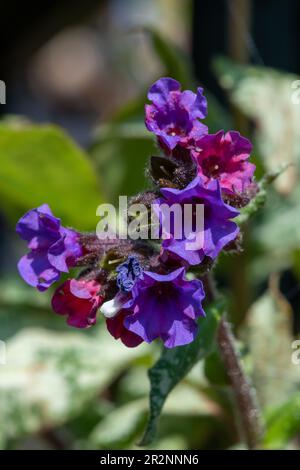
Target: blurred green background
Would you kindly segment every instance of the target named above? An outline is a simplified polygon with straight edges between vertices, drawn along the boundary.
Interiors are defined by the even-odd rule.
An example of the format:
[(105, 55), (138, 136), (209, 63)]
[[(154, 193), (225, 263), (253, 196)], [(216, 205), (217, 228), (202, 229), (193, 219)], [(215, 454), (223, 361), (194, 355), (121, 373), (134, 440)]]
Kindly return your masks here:
[[(292, 363), (293, 343), (300, 333), (300, 201), (299, 178), (300, 156), (300, 105), (292, 101), (293, 83), (300, 78), (299, 2), (274, 0), (262, 2), (247, 0), (232, 1), (124, 0), (73, 2), (44, 2), (40, 9), (26, 1), (26, 11), (13, 0), (1, 2), (1, 78), (6, 84), (6, 105), (0, 105), (0, 337), (6, 344), (6, 365), (0, 365), (0, 449), (137, 449), (147, 421), (149, 386), (147, 372), (160, 355), (160, 344), (145, 345), (130, 350), (109, 336), (100, 316), (97, 326), (87, 331), (72, 330), (50, 310), (51, 292), (37, 293), (19, 279), (15, 264), (26, 248), (14, 233), (15, 222), (26, 210), (47, 202), (64, 224), (84, 230), (94, 230), (97, 222), (95, 211), (100, 202), (116, 202), (120, 194), (131, 195), (149, 186), (144, 174), (149, 155), (157, 152), (153, 138), (144, 128), (143, 111), (147, 89), (159, 76), (171, 76), (181, 81), (184, 88), (194, 89), (200, 83), (205, 86), (209, 113), (207, 121), (210, 131), (236, 129), (254, 142), (253, 160), (257, 166), (257, 179), (286, 163), (292, 164), (269, 189), (267, 203), (244, 228), (244, 251), (238, 256), (222, 255), (215, 270), (218, 284), (229, 300), (229, 314), (238, 338), (237, 344), (245, 369), (255, 384), (266, 430), (262, 448), (300, 448), (300, 365)], [(194, 365), (167, 397), (157, 431), (148, 449), (210, 449), (243, 448), (235, 407), (227, 377), (211, 335), (212, 325), (201, 333), (206, 336), (206, 358)]]

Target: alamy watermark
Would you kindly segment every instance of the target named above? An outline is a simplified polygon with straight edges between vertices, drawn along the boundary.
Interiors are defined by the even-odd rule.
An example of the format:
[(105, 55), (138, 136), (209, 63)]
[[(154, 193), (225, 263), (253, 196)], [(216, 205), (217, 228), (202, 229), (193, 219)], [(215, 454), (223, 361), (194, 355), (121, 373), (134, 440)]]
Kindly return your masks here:
[(6, 104), (6, 85), (4, 81), (0, 80), (0, 104)]
[(184, 204), (174, 203), (171, 205), (164, 203), (152, 203), (150, 208), (142, 203), (136, 203), (129, 206), (127, 196), (119, 196), (119, 206), (117, 210), (113, 204), (103, 204), (99, 205), (95, 214), (101, 218), (97, 225), (96, 230), (97, 237), (101, 240), (119, 238), (136, 240), (140, 239), (144, 240), (148, 239), (152, 240), (167, 239), (185, 240), (185, 246), (186, 250), (195, 250), (203, 248), (204, 236), (204, 205), (200, 203), (190, 203)]
[(294, 351), (291, 356), (291, 360), (294, 365), (300, 365), (300, 340), (294, 340), (291, 346)]

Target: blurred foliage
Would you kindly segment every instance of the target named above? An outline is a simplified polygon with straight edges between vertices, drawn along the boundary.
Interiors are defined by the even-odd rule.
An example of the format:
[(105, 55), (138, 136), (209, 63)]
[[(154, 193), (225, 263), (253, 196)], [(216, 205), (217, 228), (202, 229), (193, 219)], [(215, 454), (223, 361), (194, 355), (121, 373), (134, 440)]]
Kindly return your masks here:
[(253, 378), (260, 402), (263, 406), (268, 408), (284, 401), (288, 395), (294, 393), (300, 384), (300, 373), (291, 360), (291, 345), (293, 340), (292, 331), (292, 311), (289, 304), (279, 291), (278, 286), (278, 277), (273, 275), (270, 281), (269, 289), (254, 303), (249, 312), (242, 330), (243, 339), (249, 350), (249, 355), (253, 370)]
[[(7, 425), (1, 427), (0, 438), (3, 445), (12, 438), (16, 439), (22, 434), (61, 424), (82, 410), (105, 389), (118, 374), (127, 366), (129, 361), (143, 354), (143, 347), (133, 351), (125, 349), (118, 343), (112, 343), (107, 335), (92, 338), (76, 332), (60, 333), (52, 333), (46, 330), (32, 328), (28, 330), (23, 330), (7, 343), (7, 365), (0, 370), (1, 381), (0, 390), (0, 420)], [(98, 366), (100, 357), (102, 364)]]
[[(50, 293), (39, 294), (20, 282), (7, 278), (0, 285), (0, 302), (1, 338), (7, 340), (7, 365), (0, 367), (0, 448), (136, 449), (139, 441), (148, 448), (168, 449), (243, 448), (236, 423), (235, 407), (226, 372), (221, 361), (214, 339), (219, 317), (224, 308), (223, 304), (206, 306), (207, 318), (200, 320), (200, 333), (194, 344), (161, 352), (158, 343), (128, 349), (108, 335), (100, 317), (97, 327), (86, 331), (71, 331), (61, 318), (50, 311)], [(295, 77), (260, 67), (239, 66), (223, 58), (216, 62), (215, 69), (221, 84), (227, 91), (230, 101), (253, 121), (255, 148), (254, 160), (258, 165), (260, 174), (269, 173), (291, 161), (294, 165), (277, 180), (275, 189), (268, 186), (269, 180), (260, 179), (260, 191), (253, 203), (240, 214), (240, 221), (247, 229), (247, 287), (251, 290), (253, 304), (238, 331), (238, 344), (245, 370), (250, 373), (257, 389), (266, 427), (262, 448), (299, 448), (300, 422), (300, 369), (291, 362), (291, 344), (294, 338), (293, 326), (298, 313), (280, 291), (280, 274), (283, 269), (292, 271), (300, 279), (299, 189), (297, 169), (299, 165), (299, 106), (291, 105), (289, 94), (291, 82)], [(87, 230), (94, 229), (96, 222), (95, 209), (102, 200), (116, 202), (119, 194), (131, 195), (147, 187), (144, 171), (150, 155), (159, 152), (151, 135), (144, 129), (143, 112), (146, 90), (108, 122), (96, 128), (91, 148), (86, 153), (55, 126), (39, 126), (13, 119), (4, 120), (0, 126), (0, 193), (3, 211), (14, 225), (18, 216), (30, 208), (45, 202), (68, 224)], [(147, 28), (145, 34), (163, 69), (163, 75), (170, 75), (182, 82), (185, 89), (197, 85), (187, 58), (182, 51), (178, 51), (155, 30)], [(211, 131), (233, 128), (234, 118), (205, 90), (209, 105), (209, 116), (206, 121)], [(216, 271), (225, 295), (231, 296), (231, 257), (223, 256), (219, 262)]]
[(46, 202), (49, 204), (54, 213), (63, 218), (66, 225), (73, 225), (82, 229), (92, 229), (96, 223), (95, 209), (103, 200), (100, 189), (100, 184), (88, 156), (67, 136), (59, 129), (54, 126), (37, 126), (17, 121), (10, 120), (0, 126), (0, 197), (4, 201), (3, 210), (16, 221), (16, 215), (20, 215), (31, 207), (36, 207)]
[(299, 444), (297, 444), (296, 436), (298, 437), (300, 430), (300, 395), (299, 392), (289, 396), (288, 400), (285, 401), (277, 407), (272, 409), (267, 416), (267, 429), (264, 442), (266, 449), (273, 449), (290, 448), (295, 449), (299, 448)]
[(220, 78), (220, 83), (223, 88), (230, 93), (231, 100), (244, 114), (254, 121), (256, 128), (256, 137), (258, 149), (263, 158), (263, 163), (268, 171), (272, 171), (277, 167), (288, 162), (294, 163), (275, 184), (278, 190), (284, 194), (289, 194), (295, 186), (297, 181), (297, 175), (300, 163), (300, 137), (299, 133), (300, 123), (300, 107), (295, 104), (292, 99), (293, 88), (292, 83), (300, 77), (283, 73), (264, 67), (244, 66), (236, 64), (226, 58), (219, 58), (214, 64), (216, 72)]
[(181, 83), (184, 89), (189, 88), (194, 81), (191, 64), (189, 58), (184, 54), (182, 50), (177, 47), (172, 43), (160, 34), (160, 32), (149, 26), (143, 29), (150, 39), (151, 45), (154, 51), (164, 67), (166, 76), (174, 77), (176, 79)]
[(222, 57), (215, 60), (214, 67), (221, 86), (226, 90), (232, 103), (253, 122), (254, 128), (253, 140), (254, 144), (254, 160), (262, 170), (272, 172), (283, 165), (290, 165), (275, 182), (275, 190), (270, 189), (265, 207), (255, 225), (252, 236), (256, 246), (256, 253), (253, 253), (249, 266), (249, 272), (260, 282), (268, 277), (272, 272), (289, 268), (294, 261), (294, 254), (299, 246), (300, 238), (299, 218), (300, 206), (299, 182), (300, 150), (299, 130), (300, 126), (300, 107), (293, 102), (292, 97), (294, 90), (292, 85), (299, 77), (268, 68), (235, 64), (229, 59)]
[(113, 123), (102, 126), (98, 129), (98, 136), (90, 151), (92, 157), (96, 168), (103, 179), (103, 183), (107, 197), (112, 202), (117, 202), (118, 195), (125, 195), (132, 196), (143, 189), (147, 189), (147, 181), (145, 175), (145, 170), (149, 159), (149, 155), (157, 153), (153, 137), (150, 133), (146, 131), (145, 127), (142, 123), (126, 122), (117, 124)]

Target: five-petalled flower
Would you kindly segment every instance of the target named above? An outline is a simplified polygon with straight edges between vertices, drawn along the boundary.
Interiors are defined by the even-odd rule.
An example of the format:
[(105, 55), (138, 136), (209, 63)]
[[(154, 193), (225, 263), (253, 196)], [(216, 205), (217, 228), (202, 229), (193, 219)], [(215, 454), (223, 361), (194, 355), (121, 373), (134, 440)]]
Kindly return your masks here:
[(179, 82), (171, 78), (166, 77), (160, 79), (152, 85), (148, 93), (148, 99), (153, 103), (145, 105), (145, 122), (147, 129), (155, 134), (162, 145), (170, 150), (175, 148), (177, 144), (185, 146), (195, 139), (199, 138), (207, 132), (207, 126), (198, 120), (203, 119), (207, 116), (207, 101), (203, 94), (203, 89), (199, 87), (196, 94), (189, 90), (181, 91), (181, 87)]
[[(230, 242), (234, 240), (239, 232), (239, 228), (231, 219), (238, 215), (239, 211), (223, 202), (218, 180), (212, 180), (206, 186), (201, 176), (197, 176), (187, 187), (181, 190), (170, 188), (161, 188), (162, 197), (157, 201), (159, 205), (163, 205), (167, 204), (171, 207), (175, 204), (182, 206), (182, 226), (181, 237), (176, 236), (176, 228), (174, 223), (169, 226), (169, 233), (165, 234), (165, 238), (162, 243), (162, 249), (173, 255), (180, 258), (191, 265), (196, 265), (201, 263), (205, 256), (215, 259), (223, 248)], [(196, 210), (190, 212), (192, 220), (188, 220), (185, 216), (185, 207), (188, 205), (196, 208), (196, 205), (203, 205), (203, 222), (202, 226), (203, 233), (199, 234), (194, 228), (194, 218)], [(163, 228), (165, 227), (164, 218), (164, 211), (159, 211), (160, 222)]]
[(142, 277), (135, 284), (127, 301), (123, 303), (121, 308), (110, 321), (111, 326), (115, 320), (117, 326), (123, 328), (118, 331), (118, 337), (124, 340), (128, 331), (136, 335), (143, 340), (149, 343), (157, 338), (161, 338), (167, 348), (171, 348), (187, 344), (194, 340), (198, 331), (197, 319), (205, 315), (201, 303), (205, 296), (201, 280), (186, 280), (185, 271), (183, 267), (166, 274), (160, 274), (148, 271), (144, 272)]
[(215, 134), (209, 134), (196, 141), (195, 146), (192, 153), (196, 160), (198, 168), (198, 174), (201, 175), (206, 183), (214, 179), (218, 180), (223, 191), (236, 193), (243, 193), (247, 188), (251, 182), (255, 169), (255, 165), (249, 162), (248, 159), (252, 150), (252, 146), (249, 140), (239, 134), (239, 132), (231, 131), (226, 133), (220, 131)]

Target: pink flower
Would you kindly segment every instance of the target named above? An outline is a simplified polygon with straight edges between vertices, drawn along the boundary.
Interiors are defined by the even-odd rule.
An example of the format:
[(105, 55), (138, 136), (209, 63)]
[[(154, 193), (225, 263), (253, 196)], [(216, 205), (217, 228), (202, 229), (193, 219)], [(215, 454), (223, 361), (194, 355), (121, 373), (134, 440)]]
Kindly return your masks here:
[(255, 170), (255, 165), (247, 161), (252, 150), (252, 146), (248, 139), (244, 138), (236, 131), (230, 131), (225, 134), (224, 131), (220, 131), (215, 134), (208, 134), (198, 140), (192, 153), (196, 160), (198, 168), (198, 174), (204, 177), (204, 184), (214, 179), (219, 181), (221, 189), (228, 192), (237, 193), (243, 193), (252, 181), (253, 174)]
[(97, 310), (103, 302), (103, 298), (99, 295), (100, 285), (96, 280), (77, 280), (74, 279), (65, 281), (56, 291), (52, 299), (52, 307), (55, 312), (61, 315), (68, 315), (67, 323), (77, 328), (85, 328), (94, 325), (96, 322), (96, 316)]

